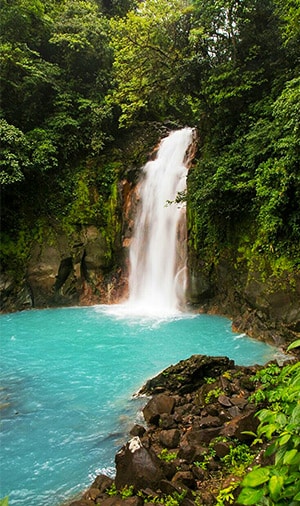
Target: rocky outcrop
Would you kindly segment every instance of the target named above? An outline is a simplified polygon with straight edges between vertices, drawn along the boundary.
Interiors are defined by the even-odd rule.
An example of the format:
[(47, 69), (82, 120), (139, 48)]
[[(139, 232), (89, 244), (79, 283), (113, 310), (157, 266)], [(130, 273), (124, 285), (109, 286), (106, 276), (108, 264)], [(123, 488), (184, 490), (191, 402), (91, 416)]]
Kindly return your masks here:
[(24, 278), (17, 284), (9, 274), (1, 274), (0, 283), (2, 310), (18, 310), (33, 307), (41, 308), (81, 304), (86, 305), (102, 303), (107, 304), (120, 301), (127, 292), (127, 278), (122, 269), (122, 256), (117, 244), (112, 244), (112, 238), (108, 239), (102, 230), (93, 225), (83, 226), (76, 232), (67, 235), (57, 224), (46, 239), (42, 242), (34, 242), (30, 250)]
[(233, 331), (244, 332), (248, 335), (271, 343), (277, 346), (294, 340), (300, 337), (300, 271), (295, 271), (291, 273), (282, 273), (276, 276), (270, 272), (269, 276), (264, 275), (258, 270), (252, 270), (242, 262), (238, 263), (234, 258), (229, 255), (219, 259), (215, 264), (208, 265), (198, 259), (190, 251), (189, 260), (189, 286), (188, 295), (191, 305), (205, 312), (218, 313), (233, 319)]
[[(257, 407), (252, 404), (248, 396), (255, 390), (254, 382), (249, 379), (257, 370), (258, 366), (248, 367), (235, 366), (233, 362), (226, 357), (211, 357), (196, 355), (168, 368), (147, 383), (140, 391), (143, 395), (152, 395), (142, 410), (148, 427), (134, 426), (131, 432), (132, 437), (116, 455), (116, 475), (114, 480), (106, 482), (103, 475), (99, 476), (80, 501), (73, 502), (71, 506), (78, 506), (98, 504), (106, 506), (113, 506), (126, 503), (130, 506), (143, 506), (143, 504), (154, 502), (162, 504), (171, 499), (182, 506), (203, 505), (216, 505), (216, 497), (220, 488), (233, 484), (235, 479), (231, 473), (232, 467), (227, 463), (250, 465), (255, 456), (251, 446), (258, 423), (256, 416)], [(238, 483), (232, 487), (232, 493), (238, 494)], [(234, 451), (241, 444), (242, 452)]]

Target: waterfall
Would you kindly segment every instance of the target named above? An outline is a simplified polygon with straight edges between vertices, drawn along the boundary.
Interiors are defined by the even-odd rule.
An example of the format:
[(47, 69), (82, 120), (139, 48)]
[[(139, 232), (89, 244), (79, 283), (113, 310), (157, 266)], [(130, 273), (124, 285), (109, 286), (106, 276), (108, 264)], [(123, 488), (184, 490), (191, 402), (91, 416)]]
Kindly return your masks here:
[(186, 282), (186, 227), (185, 204), (175, 202), (177, 194), (185, 190), (189, 159), (188, 153), (194, 139), (194, 129), (185, 128), (171, 133), (165, 138), (160, 143), (155, 160), (149, 161), (144, 167), (139, 186), (139, 202), (132, 243), (130, 249), (129, 304), (141, 313), (172, 313), (177, 311), (184, 302)]

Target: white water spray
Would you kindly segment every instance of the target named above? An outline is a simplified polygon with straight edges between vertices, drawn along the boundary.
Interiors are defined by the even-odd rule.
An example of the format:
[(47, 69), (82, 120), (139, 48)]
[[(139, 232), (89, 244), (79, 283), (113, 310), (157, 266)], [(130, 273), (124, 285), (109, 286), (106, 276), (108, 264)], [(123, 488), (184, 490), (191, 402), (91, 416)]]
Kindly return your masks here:
[(194, 130), (189, 127), (173, 132), (160, 143), (156, 159), (147, 163), (143, 170), (143, 176), (140, 186), (140, 198), (139, 207), (136, 219), (134, 235), (130, 250), (129, 304), (135, 311), (147, 314), (175, 313), (183, 303), (186, 284), (186, 232), (185, 205), (174, 202), (178, 193), (186, 190), (187, 163), (188, 165), (187, 153), (194, 136)]

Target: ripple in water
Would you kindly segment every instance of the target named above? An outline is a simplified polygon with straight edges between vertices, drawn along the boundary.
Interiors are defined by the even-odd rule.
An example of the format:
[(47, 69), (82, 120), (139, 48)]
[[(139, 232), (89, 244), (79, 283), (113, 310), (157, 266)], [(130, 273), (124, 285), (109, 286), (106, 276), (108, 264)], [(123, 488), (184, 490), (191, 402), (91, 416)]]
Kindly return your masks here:
[(262, 364), (273, 358), (277, 351), (273, 347), (232, 332), (230, 320), (218, 316), (177, 314), (169, 317), (143, 317), (133, 314), (127, 317), (122, 306), (98, 306), (86, 308), (70, 308), (24, 312), (0, 316), (1, 332), (1, 454), (1, 497), (9, 495), (10, 506), (57, 506), (89, 485), (98, 473), (114, 474), (114, 455), (125, 441), (129, 431), (136, 420), (140, 421), (140, 411), (146, 399), (138, 399), (132, 396), (146, 381), (166, 367), (194, 354), (227, 355), (241, 365)]

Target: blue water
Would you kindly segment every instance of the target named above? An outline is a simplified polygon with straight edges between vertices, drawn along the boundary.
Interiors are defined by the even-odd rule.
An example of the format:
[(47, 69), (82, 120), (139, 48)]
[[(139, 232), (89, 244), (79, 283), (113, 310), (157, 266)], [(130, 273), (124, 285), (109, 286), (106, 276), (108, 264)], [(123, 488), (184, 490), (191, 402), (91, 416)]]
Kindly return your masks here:
[(129, 431), (135, 421), (139, 421), (141, 407), (146, 400), (133, 398), (133, 394), (150, 378), (166, 367), (194, 354), (227, 355), (241, 365), (262, 364), (274, 357), (275, 349), (267, 345), (231, 332), (231, 322), (223, 317), (203, 315), (183, 315), (160, 320), (118, 316), (110, 313), (106, 306), (37, 310), (0, 316), (1, 340), (1, 440), (0, 497), (9, 495), (10, 506), (56, 506), (85, 488), (99, 472), (113, 474), (115, 453), (126, 440)]

